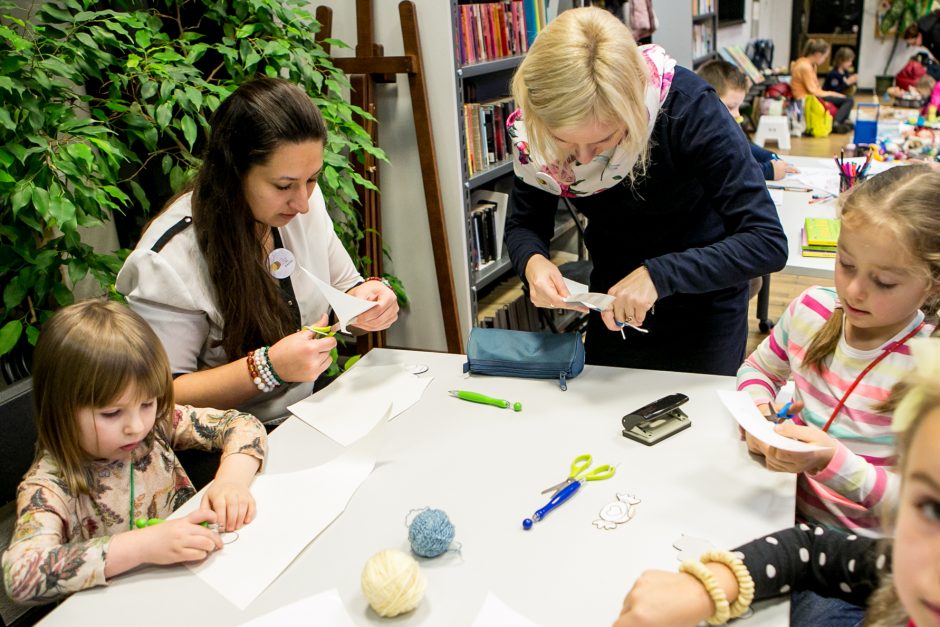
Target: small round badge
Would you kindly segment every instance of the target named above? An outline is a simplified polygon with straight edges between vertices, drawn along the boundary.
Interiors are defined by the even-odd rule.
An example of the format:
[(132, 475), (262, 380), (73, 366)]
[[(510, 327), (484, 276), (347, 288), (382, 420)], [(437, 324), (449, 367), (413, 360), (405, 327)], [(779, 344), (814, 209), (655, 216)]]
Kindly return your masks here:
[(268, 264), (269, 270), (272, 276), (278, 279), (284, 279), (289, 277), (293, 273), (295, 266), (295, 259), (293, 254), (288, 250), (284, 248), (278, 248), (271, 251), (268, 257)]
[(544, 172), (539, 172), (535, 174), (535, 179), (539, 186), (553, 194), (561, 194), (561, 188), (557, 181), (550, 175)]

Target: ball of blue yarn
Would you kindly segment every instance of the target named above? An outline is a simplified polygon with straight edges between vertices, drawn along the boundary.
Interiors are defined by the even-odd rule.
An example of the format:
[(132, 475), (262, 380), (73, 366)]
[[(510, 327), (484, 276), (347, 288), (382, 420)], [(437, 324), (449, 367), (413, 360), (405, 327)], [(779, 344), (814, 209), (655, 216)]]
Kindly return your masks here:
[(430, 558), (440, 555), (446, 551), (455, 537), (455, 530), (447, 515), (444, 511), (435, 509), (427, 509), (416, 515), (409, 527), (409, 541), (413, 550), (417, 555)]

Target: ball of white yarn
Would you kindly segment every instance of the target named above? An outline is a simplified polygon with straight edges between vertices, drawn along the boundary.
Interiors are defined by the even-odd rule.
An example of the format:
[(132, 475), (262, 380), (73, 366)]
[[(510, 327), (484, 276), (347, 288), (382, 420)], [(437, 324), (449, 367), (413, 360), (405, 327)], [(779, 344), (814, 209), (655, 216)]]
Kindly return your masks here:
[(361, 576), (361, 587), (365, 597), (377, 614), (384, 617), (392, 617), (413, 610), (422, 600), (426, 586), (426, 580), (414, 558), (398, 549), (387, 549), (373, 555), (366, 563)]

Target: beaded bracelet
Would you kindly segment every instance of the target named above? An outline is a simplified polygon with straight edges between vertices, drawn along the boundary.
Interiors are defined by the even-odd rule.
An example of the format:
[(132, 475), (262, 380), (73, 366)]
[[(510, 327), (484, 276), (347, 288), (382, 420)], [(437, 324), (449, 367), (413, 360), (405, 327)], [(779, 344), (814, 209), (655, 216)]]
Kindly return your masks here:
[(755, 594), (755, 585), (753, 579), (743, 561), (729, 551), (711, 550), (701, 555), (700, 560), (704, 564), (715, 562), (723, 564), (731, 570), (737, 580), (738, 590), (738, 595), (735, 601), (729, 608), (731, 618), (737, 618), (741, 616), (749, 609)]
[(269, 347), (266, 346), (249, 352), (248, 357), (248, 368), (253, 382), (260, 391), (266, 393), (272, 391), (284, 383), (284, 380), (279, 377), (274, 370), (269, 358), (268, 353)]
[(723, 625), (730, 619), (730, 609), (726, 594), (720, 586), (712, 573), (702, 562), (692, 561), (683, 561), (679, 568), (679, 572), (685, 572), (699, 580), (711, 598), (715, 606), (715, 612), (706, 622), (710, 625)]
[(269, 353), (270, 347), (266, 346), (262, 349), (264, 352), (264, 357), (268, 372), (273, 378), (278, 386), (285, 384), (285, 380), (282, 379), (277, 373), (274, 368), (273, 363), (270, 358)]

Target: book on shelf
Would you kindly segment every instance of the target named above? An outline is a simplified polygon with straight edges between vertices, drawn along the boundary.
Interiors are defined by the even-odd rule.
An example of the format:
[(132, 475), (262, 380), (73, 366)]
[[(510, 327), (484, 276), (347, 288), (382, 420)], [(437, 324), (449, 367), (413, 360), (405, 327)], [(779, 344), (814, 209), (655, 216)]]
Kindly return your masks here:
[(505, 224), (508, 204), (508, 194), (484, 189), (474, 189), (470, 195), (470, 206), (471, 212), (479, 207), (489, 207), (493, 209), (491, 217), (492, 221), (491, 229), (493, 237), (494, 259), (501, 259)]
[(810, 246), (818, 246), (835, 248), (837, 244), (840, 231), (840, 220), (833, 218), (823, 218), (807, 217), (804, 222), (804, 228), (806, 244)]
[(468, 102), (464, 104), (464, 136), (466, 140), (466, 157), (469, 177), (511, 157), (511, 145), (505, 122), (515, 108), (514, 100), (510, 97), (503, 97), (480, 102)]
[(808, 243), (807, 238), (806, 230), (804, 227), (801, 231), (801, 244), (802, 255), (805, 257), (811, 257), (834, 258), (836, 255), (837, 249), (835, 245), (814, 245)]
[(527, 24), (524, 3), (530, 0), (500, 0), (495, 2), (458, 5), (458, 21), (459, 33), (457, 38), (461, 65), (467, 65), (526, 53), (530, 42), (527, 33)]
[(696, 16), (715, 12), (715, 0), (692, 0), (692, 15)]

